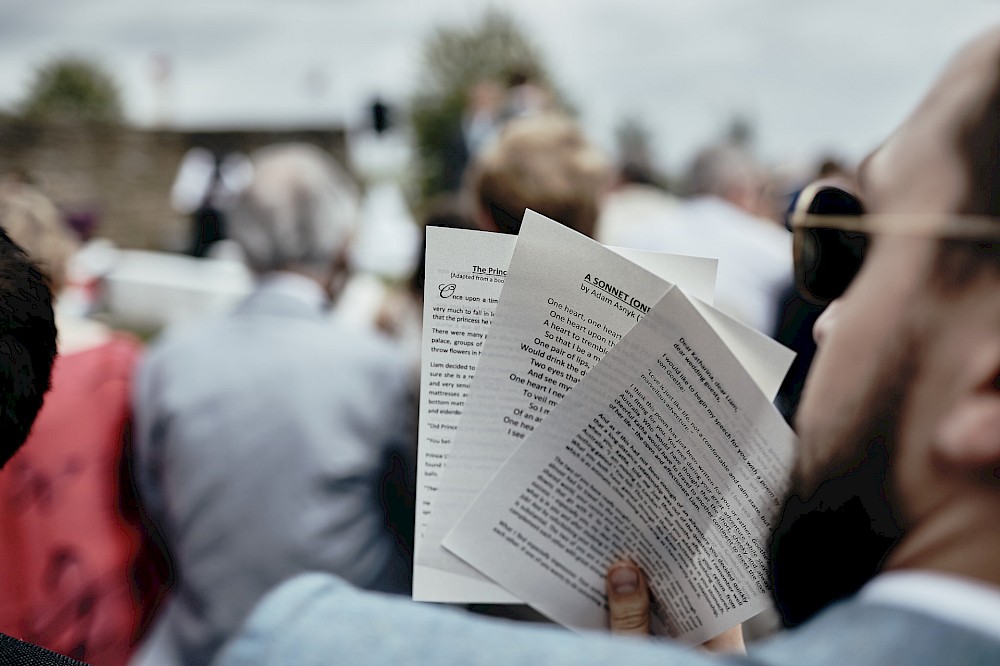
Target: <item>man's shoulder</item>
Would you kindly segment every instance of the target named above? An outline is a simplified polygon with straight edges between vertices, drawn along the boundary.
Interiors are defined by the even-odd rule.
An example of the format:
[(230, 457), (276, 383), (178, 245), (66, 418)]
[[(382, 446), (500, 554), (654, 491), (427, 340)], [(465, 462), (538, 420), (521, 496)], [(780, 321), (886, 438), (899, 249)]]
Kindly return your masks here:
[(228, 646), (218, 666), (242, 663), (307, 665), (327, 663), (334, 654), (341, 662), (356, 660), (369, 663), (506, 664), (516, 663), (591, 664), (627, 663), (634, 666), (670, 663), (675, 666), (706, 666), (717, 663), (740, 664), (881, 664), (1000, 663), (1000, 643), (991, 637), (917, 613), (885, 606), (850, 601), (835, 605), (804, 626), (751, 646), (749, 658), (729, 656), (720, 662), (713, 656), (666, 641), (627, 639), (594, 633), (578, 635), (549, 626), (499, 622), (456, 611), (358, 591), (331, 575), (307, 574), (291, 579), (264, 598), (235, 639)]
[[(444, 607), (417, 603), (399, 597), (359, 591), (328, 574), (303, 574), (286, 582), (263, 599), (234, 640), (229, 643), (215, 666), (253, 663), (262, 666), (326, 664), (333, 660), (343, 663), (374, 663), (496, 666), (523, 663), (582, 666), (626, 663), (630, 666), (709, 666), (718, 662), (707, 654), (668, 642), (616, 637), (601, 633), (575, 634), (555, 626), (495, 620)], [(726, 663), (746, 663), (735, 658)]]
[(885, 664), (1000, 663), (1000, 642), (993, 637), (963, 626), (943, 621), (930, 615), (888, 605), (868, 603), (852, 599), (835, 604), (801, 627), (780, 633), (773, 638), (751, 646), (750, 655), (764, 664)]
[(140, 382), (164, 389), (177, 383), (213, 387), (230, 383), (235, 379), (232, 373), (213, 374), (206, 369), (237, 367), (260, 374), (276, 373), (295, 378), (318, 376), (328, 377), (332, 381), (347, 374), (356, 381), (389, 382), (386, 389), (405, 380), (409, 366), (401, 347), (373, 333), (357, 330), (328, 319), (283, 319), (279, 317), (261, 317), (248, 322), (234, 313), (206, 322), (180, 326), (164, 331), (148, 348), (139, 365)]

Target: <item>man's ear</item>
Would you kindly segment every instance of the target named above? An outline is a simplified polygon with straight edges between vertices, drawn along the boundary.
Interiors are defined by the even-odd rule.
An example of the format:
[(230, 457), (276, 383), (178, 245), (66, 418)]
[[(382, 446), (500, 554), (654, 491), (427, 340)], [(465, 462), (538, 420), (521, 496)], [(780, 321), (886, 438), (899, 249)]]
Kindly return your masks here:
[(353, 233), (344, 241), (332, 255), (323, 284), (327, 297), (331, 303), (336, 301), (345, 287), (350, 277), (351, 271), (350, 251), (353, 238)]
[(971, 374), (965, 390), (941, 421), (935, 436), (935, 452), (946, 463), (971, 470), (975, 468), (996, 470), (1000, 465), (1000, 344), (993, 349), (976, 355), (974, 364), (970, 369)]

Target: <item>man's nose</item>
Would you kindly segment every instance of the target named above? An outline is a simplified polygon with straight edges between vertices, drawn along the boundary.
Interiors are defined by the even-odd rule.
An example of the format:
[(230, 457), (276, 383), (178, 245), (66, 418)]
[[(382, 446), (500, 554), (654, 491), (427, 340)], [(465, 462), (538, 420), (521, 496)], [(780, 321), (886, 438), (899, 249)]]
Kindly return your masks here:
[(814, 340), (817, 346), (821, 347), (825, 338), (836, 325), (840, 309), (840, 301), (838, 299), (831, 302), (820, 315), (814, 324), (812, 332)]

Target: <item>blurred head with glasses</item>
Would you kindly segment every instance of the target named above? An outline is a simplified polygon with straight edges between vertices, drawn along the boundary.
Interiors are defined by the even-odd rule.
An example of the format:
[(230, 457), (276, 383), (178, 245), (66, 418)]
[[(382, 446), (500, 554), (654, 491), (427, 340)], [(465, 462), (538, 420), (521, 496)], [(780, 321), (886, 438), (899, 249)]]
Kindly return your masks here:
[(831, 601), (850, 595), (880, 571), (917, 568), (956, 574), (1000, 585), (996, 553), (1000, 551), (1000, 378), (1000, 30), (993, 29), (959, 52), (907, 120), (859, 166), (856, 182), (819, 181), (803, 190), (792, 213), (797, 286), (807, 299), (829, 305), (813, 330), (819, 346), (795, 420), (801, 443), (792, 492), (772, 541), (771, 558), (776, 600), (787, 624), (798, 624)]

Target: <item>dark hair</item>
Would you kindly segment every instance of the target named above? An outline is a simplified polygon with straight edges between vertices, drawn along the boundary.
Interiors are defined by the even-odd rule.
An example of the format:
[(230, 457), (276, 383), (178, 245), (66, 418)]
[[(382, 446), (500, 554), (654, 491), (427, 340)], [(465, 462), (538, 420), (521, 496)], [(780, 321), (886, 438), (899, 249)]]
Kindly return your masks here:
[[(992, 88), (979, 113), (970, 114), (960, 128), (956, 140), (956, 149), (965, 169), (968, 189), (956, 212), (963, 214), (1000, 218), (1000, 108), (1000, 67), (998, 67)], [(960, 288), (975, 278), (986, 268), (1000, 273), (1000, 244), (993, 241), (968, 241), (946, 240), (941, 243), (935, 268), (938, 285), (948, 290)]]
[(1000, 63), (997, 63), (992, 89), (981, 107), (981, 112), (970, 115), (960, 128), (957, 138), (958, 153), (964, 162), (969, 188), (958, 212), (966, 214), (1000, 217), (1000, 170), (997, 165), (1000, 158)]
[(52, 305), (52, 296), (47, 280), (22, 249), (13, 242), (4, 231), (0, 229), (0, 397), (0, 468), (11, 458), (25, 441), (49, 387), (51, 371), (56, 352), (56, 329)]

